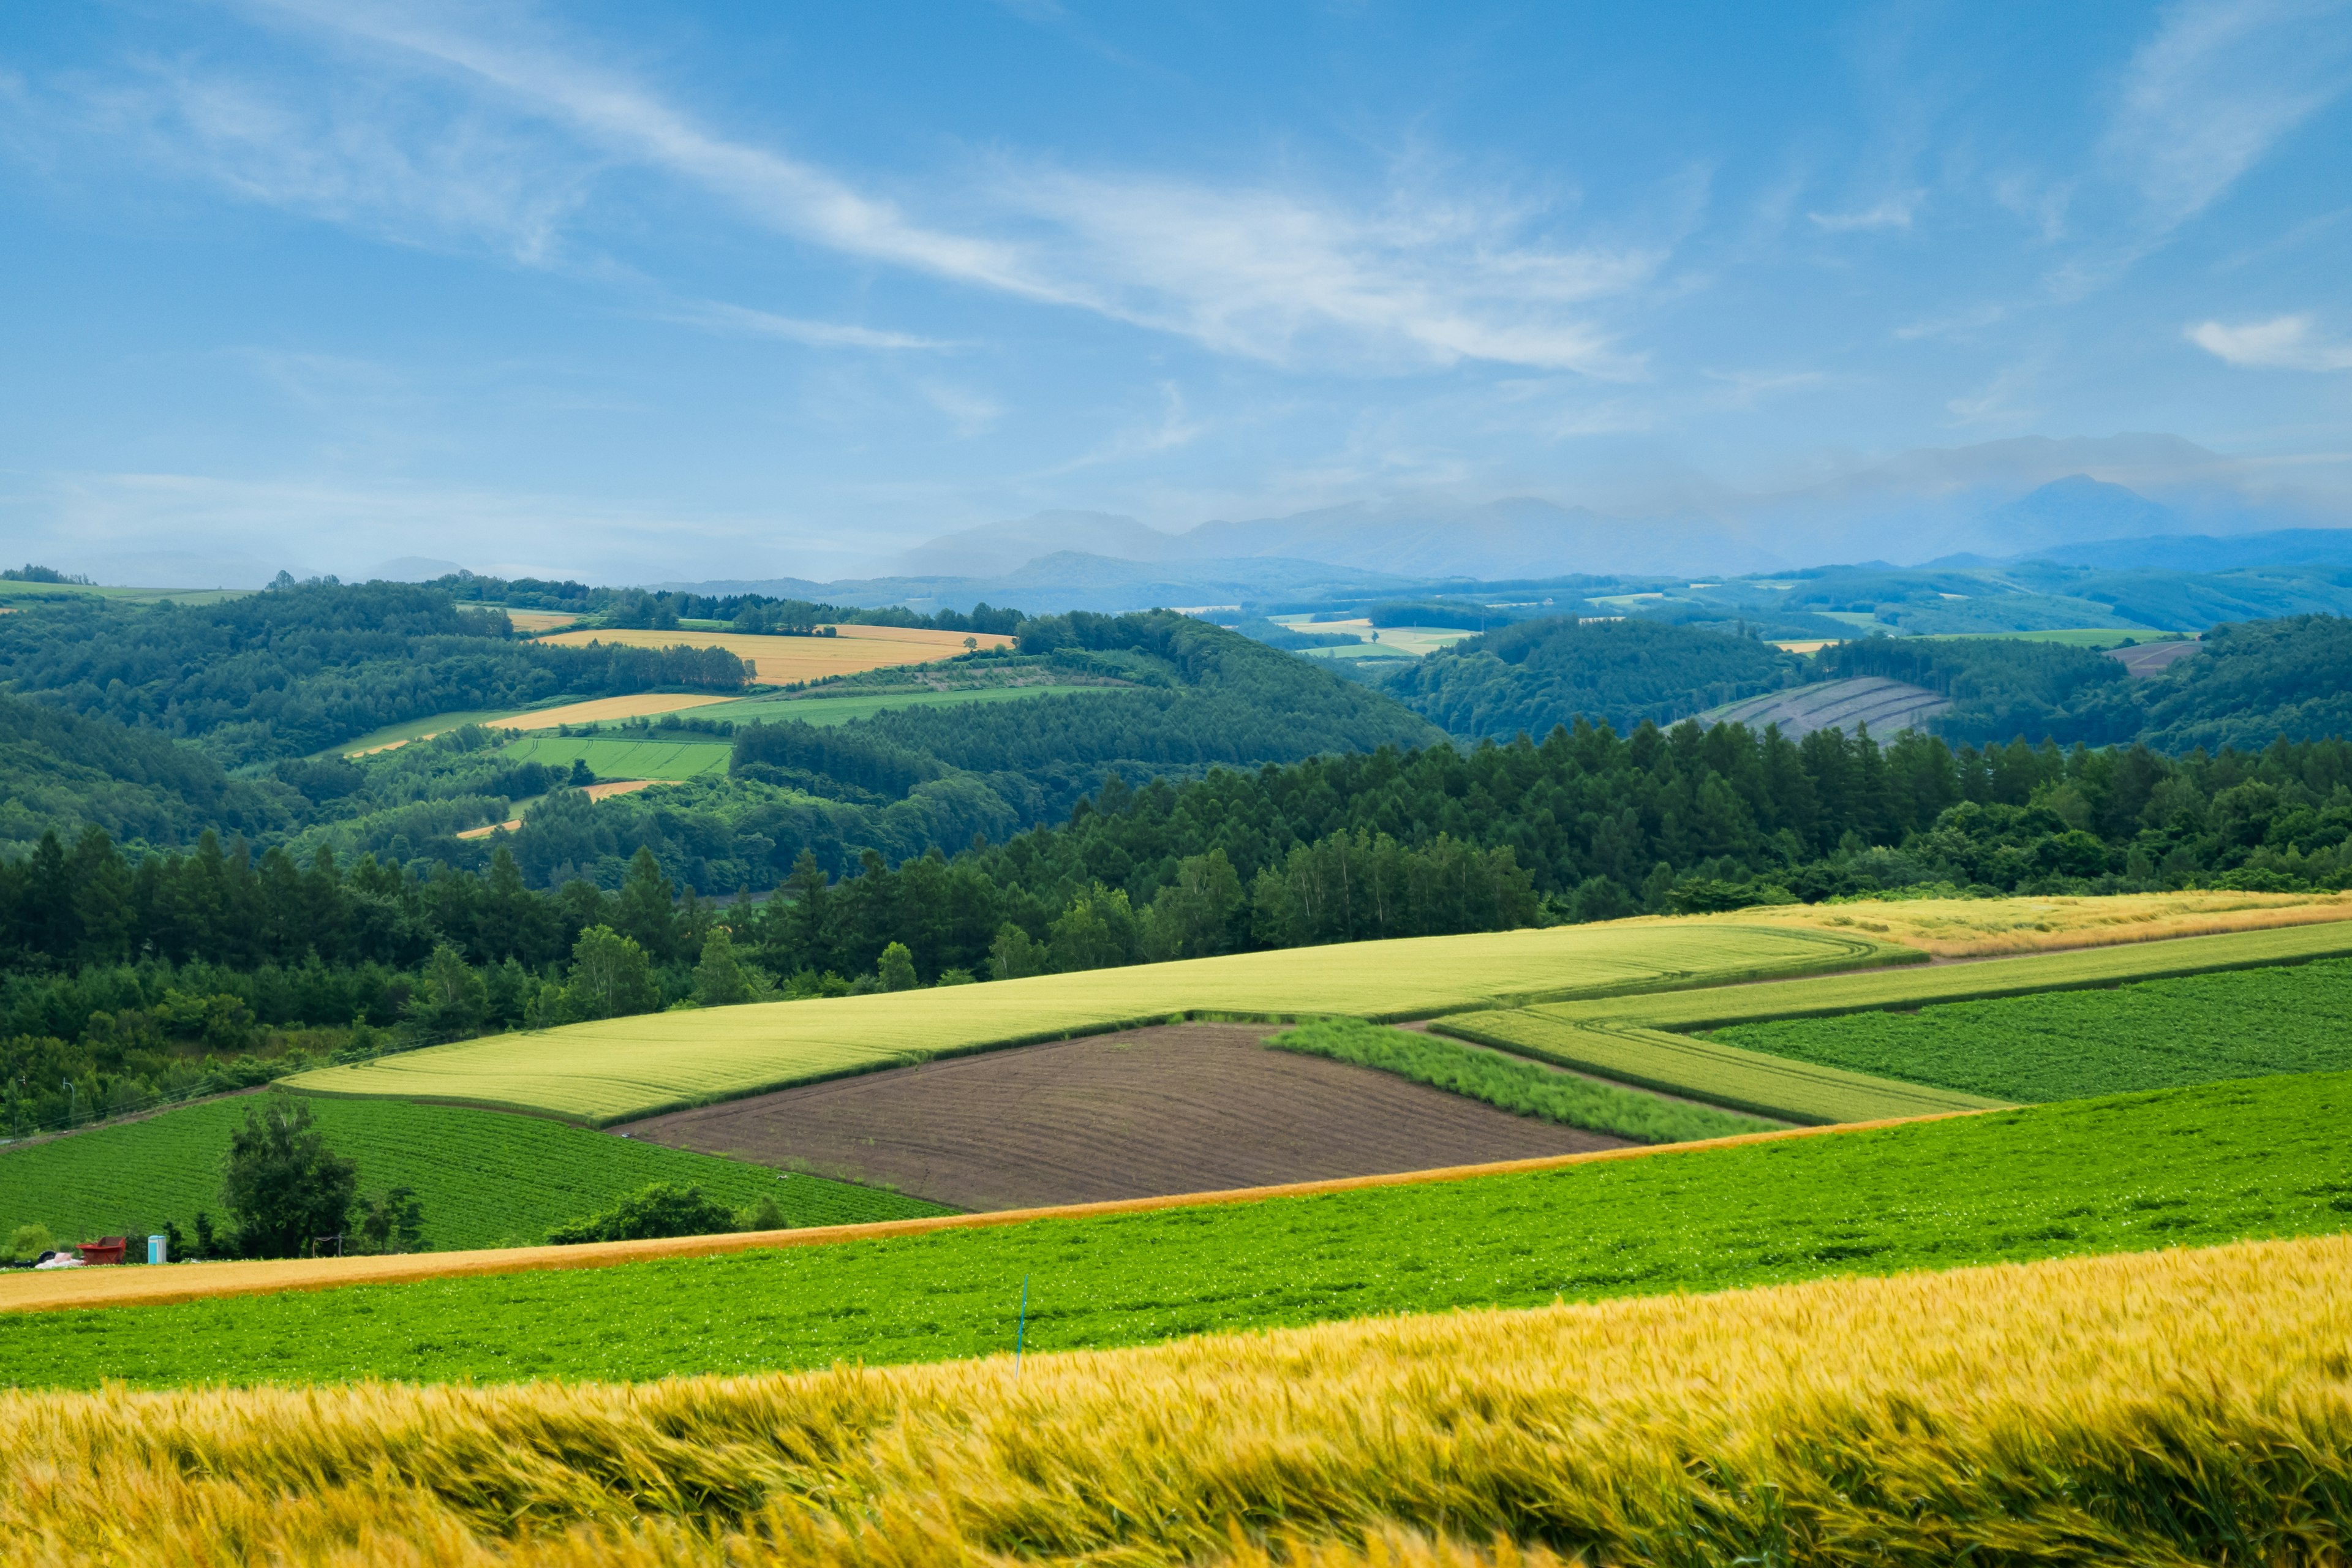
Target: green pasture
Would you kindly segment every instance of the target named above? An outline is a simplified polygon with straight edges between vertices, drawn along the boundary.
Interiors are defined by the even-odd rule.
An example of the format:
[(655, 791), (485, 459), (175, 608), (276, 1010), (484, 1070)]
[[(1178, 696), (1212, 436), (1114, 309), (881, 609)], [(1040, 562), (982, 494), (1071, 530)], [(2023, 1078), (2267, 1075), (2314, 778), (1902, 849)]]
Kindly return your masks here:
[[(539, 1244), (551, 1226), (593, 1213), (656, 1180), (693, 1185), (740, 1210), (772, 1195), (793, 1226), (853, 1223), (950, 1212), (935, 1205), (887, 1192), (796, 1173), (787, 1178), (765, 1167), (587, 1131), (541, 1118), (497, 1111), (377, 1100), (309, 1100), (331, 1148), (357, 1163), (362, 1194), (406, 1185), (421, 1198), (427, 1247), (442, 1250)], [(0, 1152), (0, 1228), (41, 1222), (62, 1241), (102, 1234), (147, 1235), (171, 1221), (190, 1236), (199, 1208), (222, 1221), (221, 1169), (231, 1134), (257, 1100), (239, 1095)]]
[(730, 721), (737, 723), (800, 721), (816, 726), (830, 726), (874, 717), (882, 711), (1003, 702), (1048, 696), (1106, 692), (1131, 689), (1097, 685), (1034, 685), (977, 688), (940, 691), (925, 689), (790, 698), (751, 697), (698, 710), (695, 717)]
[(148, 605), (167, 600), (183, 605), (206, 605), (249, 595), (254, 590), (150, 588), (18, 582), (0, 580), (0, 604), (30, 603), (50, 598), (78, 596), (97, 597), (129, 605)]
[[(2163, 977), (2247, 969), (2352, 954), (2352, 921), (2318, 924), (2029, 955), (1975, 963), (1887, 970), (1628, 998), (1571, 1001), (1445, 1017), (1436, 1027), (1448, 1034), (1648, 1088), (1797, 1121), (1826, 1122), (1961, 1109), (2011, 1097), (1921, 1082), (1898, 1082), (1890, 1054), (1860, 1050), (1809, 1056), (1794, 1047), (1771, 1052), (1744, 1047), (1763, 1037), (1728, 1033), (1729, 1026), (1913, 1009), (1931, 1004), (2101, 988)], [(1770, 1037), (1788, 1044), (1809, 1037), (1794, 1027)], [(1691, 1038), (1699, 1031), (1727, 1031), (1715, 1039)], [(2100, 1085), (2086, 1076), (2080, 1092), (2096, 1092)]]
[(1649, 1143), (1687, 1142), (1772, 1130), (1780, 1124), (1702, 1105), (1681, 1103), (1434, 1036), (1354, 1019), (1328, 1019), (1312, 1022), (1271, 1037), (1268, 1047), (1374, 1068), (1519, 1114)]
[(1403, 1313), (1593, 1300), (2343, 1231), (2352, 1201), (2352, 1148), (2341, 1136), (2352, 1077), (2274, 1078), (1738, 1146), (1586, 1163), (1539, 1173), (732, 1254), (726, 1257), (206, 1300), (178, 1305), (0, 1315), (0, 1383), (24, 1387), (351, 1380), (615, 1379), (917, 1362), (1010, 1352), (1026, 1287), (1026, 1348), (1040, 1352), (1143, 1344), (1183, 1336)]
[(1717, 1030), (1711, 1038), (1745, 1050), (1944, 1087), (2012, 1101), (2047, 1101), (2278, 1074), (2352, 1071), (2352, 961), (2339, 960), (2147, 981), (2110, 990), (2062, 992), (1931, 1005), (1913, 1013), (1871, 1012), (1834, 1017), (1749, 1024)]
[(539, 1110), (602, 1125), (801, 1083), (984, 1049), (1110, 1030), (1181, 1016), (1421, 1017), (1555, 997), (1597, 996), (1919, 959), (1919, 952), (1843, 932), (1696, 921), (1631, 925), (1586, 925), (1290, 949), (950, 987), (637, 1016), (431, 1047), (299, 1075), (289, 1081), (310, 1092), (444, 1100)]
[(584, 761), (599, 779), (656, 779), (680, 781), (705, 774), (724, 774), (732, 757), (732, 742), (705, 739), (679, 740), (636, 740), (588, 736), (533, 734), (501, 747), (500, 755), (513, 763), (534, 762), (566, 768), (575, 760)]

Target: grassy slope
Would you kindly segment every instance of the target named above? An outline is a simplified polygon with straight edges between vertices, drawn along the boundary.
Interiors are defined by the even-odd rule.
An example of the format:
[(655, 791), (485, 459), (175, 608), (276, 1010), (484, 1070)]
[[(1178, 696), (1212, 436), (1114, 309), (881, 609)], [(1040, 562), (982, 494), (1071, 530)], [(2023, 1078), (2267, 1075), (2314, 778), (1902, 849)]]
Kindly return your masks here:
[(1810, 1278), (2339, 1231), (2352, 1222), (2352, 1153), (2337, 1130), (2352, 1101), (2352, 1076), (2271, 1079), (1506, 1176), (1085, 1220), (1074, 1219), (698, 1259), (121, 1309), (0, 1316), (0, 1383), (90, 1386), (110, 1376), (141, 1384), (348, 1378), (651, 1377), (677, 1373), (937, 1360), (1009, 1349), (1024, 1280), (1030, 1283), (1028, 1344), (1038, 1351), (1145, 1343), (1192, 1333), (1475, 1306), (1714, 1289)]
[(1349, 1019), (1319, 1020), (1271, 1037), (1269, 1047), (1375, 1068), (1520, 1114), (1650, 1143), (1688, 1142), (1769, 1130), (1775, 1124), (1709, 1107), (1684, 1104), (1427, 1034)]
[(731, 742), (694, 736), (690, 731), (646, 739), (533, 735), (508, 743), (499, 754), (512, 763), (536, 762), (551, 766), (564, 766), (582, 759), (600, 779), (654, 778), (677, 780), (726, 773), (732, 754)]
[(2352, 1070), (2352, 1036), (2343, 1022), (2352, 1012), (2352, 961), (2331, 960), (2289, 968), (2247, 970), (2140, 983), (2104, 992), (2066, 992), (1930, 1006), (1913, 1014), (1874, 1012), (1829, 1018), (1747, 1024), (1717, 1031), (1712, 1038), (1742, 1048), (1857, 1071), (1909, 1079), (2014, 1101), (2045, 1101), (2282, 1073)]
[[(695, 1184), (730, 1205), (744, 1209), (772, 1194), (793, 1226), (849, 1223), (950, 1212), (917, 1198), (796, 1174), (785, 1181), (765, 1167), (591, 1132), (547, 1120), (502, 1112), (385, 1101), (312, 1100), (331, 1149), (357, 1162), (363, 1194), (406, 1184), (421, 1196), (427, 1246), (439, 1250), (539, 1243), (551, 1226), (606, 1207), (616, 1197), (658, 1180)], [(220, 1161), (253, 1099), (239, 1096), (0, 1152), (0, 1226), (41, 1222), (63, 1241), (100, 1234), (148, 1234), (173, 1221), (190, 1236), (200, 1207), (220, 1219)]]
[(1598, 925), (1354, 943), (1081, 972), (976, 985), (635, 1016), (403, 1053), (366, 1064), (315, 1070), (291, 1080), (310, 1092), (439, 1099), (530, 1109), (607, 1123), (808, 1081), (965, 1052), (1164, 1020), (1176, 1013), (1418, 1017), (1550, 995), (1597, 995), (1917, 958), (1857, 935), (1695, 921), (1686, 924)]

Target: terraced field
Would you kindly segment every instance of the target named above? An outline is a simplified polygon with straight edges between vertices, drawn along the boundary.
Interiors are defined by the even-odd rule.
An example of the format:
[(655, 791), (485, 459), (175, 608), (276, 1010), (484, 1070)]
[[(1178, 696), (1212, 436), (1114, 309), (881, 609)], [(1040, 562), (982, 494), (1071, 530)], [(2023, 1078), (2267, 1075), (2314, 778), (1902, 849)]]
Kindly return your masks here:
[(1698, 715), (1701, 724), (1734, 723), (1759, 730), (1775, 723), (1792, 740), (1827, 727), (1850, 731), (1866, 723), (1874, 734), (1887, 738), (1902, 729), (1914, 727), (1951, 706), (1950, 700), (1928, 689), (1881, 678), (1868, 677), (1799, 687), (1726, 705)]
[[(730, 1207), (748, 1209), (772, 1196), (793, 1226), (859, 1223), (941, 1213), (938, 1205), (877, 1189), (800, 1175), (781, 1182), (773, 1169), (589, 1131), (547, 1120), (502, 1112), (376, 1100), (319, 1100), (311, 1103), (331, 1148), (357, 1163), (363, 1194), (409, 1186), (422, 1200), (425, 1245), (442, 1250), (537, 1244), (551, 1226), (607, 1207), (617, 1198), (658, 1180), (698, 1186)], [(221, 1167), (231, 1135), (254, 1100), (237, 1096), (0, 1152), (0, 1228), (37, 1222), (66, 1241), (104, 1234), (150, 1234), (170, 1221), (190, 1236), (199, 1208), (222, 1220)]]
[(2340, 921), (2147, 943), (1625, 998), (1568, 1002), (1446, 1016), (1432, 1026), (1437, 1031), (1653, 1089), (1797, 1121), (1823, 1122), (1994, 1103), (1987, 1097), (1828, 1065), (1862, 1057), (1797, 1059), (1795, 1030), (1771, 1037), (1790, 1043), (1790, 1054), (1770, 1055), (1688, 1035), (1734, 1025), (1917, 1008), (1927, 1004), (2092, 989), (2166, 976), (2250, 969), (2352, 953), (2352, 925)]
[(1402, 1019), (1556, 997), (1597, 996), (1917, 959), (1917, 953), (1849, 933), (1713, 922), (1682, 924), (1578, 926), (1266, 952), (946, 988), (636, 1016), (443, 1046), (303, 1074), (289, 1081), (308, 1092), (446, 1100), (537, 1110), (598, 1124), (935, 1058), (1200, 1015), (1286, 1018), (1316, 1014)]

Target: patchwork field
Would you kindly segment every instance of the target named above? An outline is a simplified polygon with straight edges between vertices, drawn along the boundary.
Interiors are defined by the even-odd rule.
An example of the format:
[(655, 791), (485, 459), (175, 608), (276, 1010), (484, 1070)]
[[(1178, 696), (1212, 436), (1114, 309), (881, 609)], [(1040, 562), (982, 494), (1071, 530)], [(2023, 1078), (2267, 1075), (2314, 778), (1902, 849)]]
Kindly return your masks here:
[(1265, 1025), (1164, 1026), (898, 1068), (689, 1110), (628, 1124), (633, 1138), (780, 1167), (817, 1171), (881, 1184), (972, 1211), (1094, 1202), (1424, 1169), (1622, 1146), (1626, 1141), (1521, 1116), (1368, 1068), (1265, 1049)]
[(551, 766), (567, 767), (575, 761), (583, 761), (601, 779), (679, 781), (706, 774), (724, 774), (732, 757), (732, 745), (725, 741), (603, 738), (591, 736), (534, 736), (514, 742), (502, 748), (499, 754), (516, 763), (535, 761)]
[(843, 625), (833, 637), (793, 637), (686, 630), (597, 629), (556, 632), (537, 640), (581, 646), (593, 642), (656, 648), (674, 647), (719, 647), (730, 651), (751, 666), (754, 683), (773, 687), (887, 667), (935, 662), (964, 653), (968, 636), (982, 648), (1013, 646), (1013, 638), (995, 634), (966, 634), (927, 629)]
[(2341, 1350), (2352, 1331), (2352, 1243), (2332, 1237), (1614, 1303), (1465, 1312), (1207, 1338), (1149, 1349), (628, 1386), (360, 1387), (8, 1394), (0, 1525), (13, 1542), (69, 1542), (91, 1559), (213, 1563), (347, 1558), (422, 1564), (922, 1563), (1004, 1561), (1015, 1530), (1024, 1563), (1322, 1568), (1610, 1563), (1998, 1563), (2079, 1542), (2066, 1560), (2158, 1563), (2334, 1562), (2351, 1532), (2338, 1500), (2352, 1458), (2352, 1409)]
[[(387, 1101), (320, 1100), (310, 1102), (331, 1147), (357, 1163), (363, 1194), (407, 1185), (422, 1201), (425, 1245), (442, 1250), (537, 1244), (552, 1226), (608, 1207), (616, 1198), (658, 1180), (696, 1185), (729, 1206), (749, 1208), (772, 1196), (793, 1226), (829, 1225), (908, 1217), (942, 1212), (936, 1205), (892, 1193), (803, 1176), (782, 1182), (772, 1170), (504, 1112)], [(222, 1220), (221, 1169), (231, 1134), (254, 1100), (235, 1096), (52, 1140), (0, 1150), (0, 1228), (42, 1222), (63, 1242), (102, 1234), (150, 1235), (169, 1221), (191, 1237), (199, 1208)]]
[(1313, 1196), (979, 1226), (664, 1261), (205, 1300), (163, 1306), (0, 1313), (0, 1382), (26, 1387), (345, 1379), (637, 1378), (949, 1359), (1010, 1350), (1024, 1280), (1029, 1280), (1028, 1346), (1036, 1352), (1145, 1344), (1194, 1333), (1291, 1326), (1375, 1315), (1711, 1290), (1821, 1278), (2343, 1231), (2352, 1151), (2340, 1133), (2352, 1077), (2312, 1074), (1701, 1149), (1609, 1155), (1539, 1173), (1365, 1187)]
[(680, 712), (734, 700), (730, 698), (706, 693), (668, 693), (654, 692), (593, 699), (494, 718), (484, 722), (491, 728), (527, 731)]
[(1914, 1012), (1876, 1012), (1729, 1026), (1712, 1033), (1715, 1042), (1811, 1063), (1934, 1084), (2011, 1101), (2042, 1101), (2274, 1074), (2352, 1070), (2352, 962), (2336, 958), (2287, 968), (2244, 970), (2133, 984), (2110, 990), (2062, 992), (1927, 1006)]
[(1702, 724), (1727, 723), (1746, 725), (1759, 730), (1775, 723), (1792, 740), (1825, 728), (1850, 730), (1866, 724), (1874, 733), (1886, 738), (1952, 706), (1949, 699), (1927, 689), (1874, 676), (1801, 686), (1719, 707), (1696, 716)]
[(1852, 933), (1716, 923), (1577, 926), (1295, 949), (1060, 974), (975, 985), (635, 1016), (422, 1049), (299, 1075), (289, 1081), (309, 1092), (447, 1100), (540, 1110), (600, 1125), (825, 1079), (1001, 1047), (1166, 1021), (1175, 1015), (1424, 1016), (1550, 997), (1595, 996), (1917, 959), (1917, 954)]
[[(2352, 926), (2340, 921), (2153, 942), (1623, 998), (1574, 1001), (1447, 1016), (1432, 1026), (1444, 1033), (1646, 1087), (1792, 1121), (1822, 1122), (1907, 1113), (1989, 1102), (1978, 1095), (1876, 1078), (1787, 1053), (1769, 1055), (1687, 1035), (1730, 1026), (1921, 1007), (1928, 1004), (2108, 987), (2135, 980), (2273, 965), (2352, 953)], [(2100, 1069), (2086, 1060), (2078, 1069), (2052, 1063), (2045, 1071), (2075, 1071), (2078, 1095), (2101, 1092)], [(2240, 1075), (2217, 1065), (2196, 1082)], [(1794, 1043), (1807, 1035), (1792, 1027), (1772, 1037)]]

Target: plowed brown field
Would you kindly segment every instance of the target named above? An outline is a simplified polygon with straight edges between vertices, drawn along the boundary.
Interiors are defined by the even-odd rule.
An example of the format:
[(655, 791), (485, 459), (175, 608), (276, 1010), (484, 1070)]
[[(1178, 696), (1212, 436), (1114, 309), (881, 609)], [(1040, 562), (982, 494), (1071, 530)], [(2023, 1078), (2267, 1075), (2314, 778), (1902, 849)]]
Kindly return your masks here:
[(1035, 1046), (838, 1079), (651, 1118), (627, 1126), (627, 1134), (678, 1147), (878, 1184), (971, 1210), (1025, 1207), (1363, 1175), (1623, 1147), (1627, 1141), (1526, 1118), (1369, 1068), (1263, 1048), (1266, 1025), (1180, 1025)]

